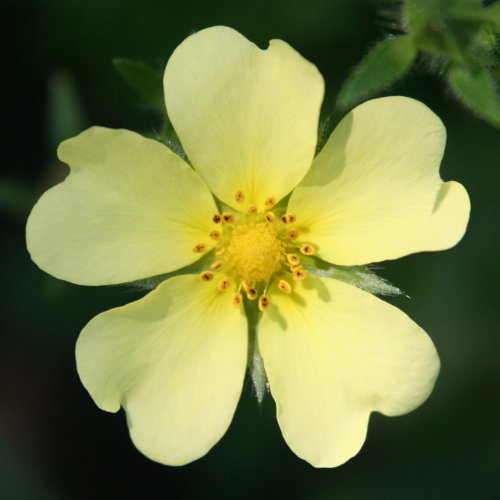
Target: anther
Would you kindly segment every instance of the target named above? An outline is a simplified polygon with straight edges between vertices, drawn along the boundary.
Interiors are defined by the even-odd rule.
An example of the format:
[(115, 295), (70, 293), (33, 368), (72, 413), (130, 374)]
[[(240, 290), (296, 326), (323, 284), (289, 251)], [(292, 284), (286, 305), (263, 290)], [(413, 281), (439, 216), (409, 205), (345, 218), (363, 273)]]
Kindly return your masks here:
[(241, 289), (242, 287), (244, 291), (247, 292), (251, 287), (248, 281), (244, 280), (241, 283)]
[(256, 289), (254, 288), (249, 288), (246, 291), (247, 298), (250, 300), (253, 300), (257, 297), (258, 293)]
[(249, 205), (247, 209), (247, 214), (250, 215), (256, 215), (258, 212), (257, 206), (252, 204), (253, 205)]
[(200, 280), (206, 282), (210, 281), (214, 279), (215, 273), (211, 271), (203, 271), (199, 276)]
[(224, 291), (228, 289), (231, 285), (231, 280), (228, 278), (224, 278), (218, 283), (217, 288), (220, 291)]
[(268, 197), (264, 202), (265, 207), (269, 209), (273, 207), (276, 203), (276, 198), (274, 197)]
[(226, 249), (225, 247), (220, 247), (222, 248), (217, 249), (215, 253), (218, 256), (220, 256), (224, 254)]
[(238, 308), (240, 307), (243, 300), (242, 294), (237, 292), (235, 294), (234, 292), (231, 298), (231, 301), (234, 308)]
[(263, 294), (264, 295), (261, 295), (259, 299), (258, 306), (259, 310), (262, 312), (266, 311), (269, 307), (270, 305), (270, 301), (268, 296)]
[(281, 219), (284, 224), (293, 223), (296, 221), (296, 215), (292, 213), (289, 213), (282, 216)]
[(241, 190), (237, 190), (235, 193), (235, 198), (236, 202), (240, 204), (244, 202), (245, 198), (245, 197), (242, 191)]
[(276, 219), (276, 217), (274, 213), (272, 212), (267, 212), (265, 216), (267, 221), (271, 223), (275, 221)]
[(312, 245), (308, 244), (302, 244), (300, 248), (300, 252), (305, 255), (313, 255), (315, 252), (314, 248)]
[(300, 233), (297, 229), (293, 229), (289, 231), (288, 230), (287, 236), (288, 234), (289, 239), (294, 240), (298, 238), (300, 234)]
[(228, 212), (223, 212), (222, 216), (222, 220), (226, 223), (233, 223), (234, 221), (234, 216), (232, 213)]
[(220, 239), (221, 235), (220, 231), (216, 230), (211, 230), (209, 234), (209, 237), (214, 240), (217, 241)]
[(214, 214), (212, 218), (213, 222), (217, 224), (221, 222), (222, 218), (221, 215), (217, 214)]
[(278, 288), (283, 292), (287, 294), (290, 294), (292, 290), (292, 288), (290, 284), (285, 280), (281, 279), (278, 284)]
[(207, 247), (206, 244), (202, 243), (197, 243), (192, 249), (193, 252), (196, 253), (201, 253), (205, 251)]
[(302, 268), (298, 268), (294, 270), (293, 271), (293, 279), (298, 281), (303, 280), (308, 277), (309, 274), (307, 270)]
[(288, 253), (290, 254), (286, 254), (287, 261), (293, 266), (294, 265), (300, 265), (300, 260), (299, 256), (293, 253)]
[(215, 270), (217, 270), (221, 268), (224, 262), (219, 260), (212, 263), (210, 267)]

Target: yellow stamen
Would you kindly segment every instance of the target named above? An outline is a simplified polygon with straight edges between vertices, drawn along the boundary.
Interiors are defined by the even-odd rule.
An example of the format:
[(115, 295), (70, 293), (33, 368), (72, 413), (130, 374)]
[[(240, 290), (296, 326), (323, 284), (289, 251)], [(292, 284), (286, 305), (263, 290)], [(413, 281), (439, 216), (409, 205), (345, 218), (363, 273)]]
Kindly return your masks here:
[(296, 221), (296, 215), (292, 213), (289, 213), (282, 216), (281, 219), (284, 224), (293, 223)]
[(307, 270), (300, 267), (301, 268), (294, 269), (293, 272), (293, 279), (298, 281), (303, 280), (308, 277), (309, 274)]
[(288, 236), (291, 240), (294, 240), (298, 238), (300, 234), (300, 233), (297, 229), (293, 229), (287, 232)]
[(268, 197), (264, 202), (265, 207), (269, 209), (273, 207), (276, 203), (276, 198), (274, 197)]
[(242, 294), (237, 292), (235, 294), (234, 292), (231, 299), (233, 307), (238, 308), (241, 306), (243, 299)]
[(276, 217), (274, 213), (272, 212), (267, 212), (265, 218), (266, 216), (266, 220), (271, 223), (275, 221)]
[(315, 252), (315, 250), (313, 246), (309, 244), (302, 244), (300, 248), (300, 252), (305, 255), (313, 255)]
[(200, 253), (204, 252), (207, 248), (206, 244), (202, 243), (197, 243), (192, 249), (193, 252), (196, 253)]
[(287, 260), (292, 266), (295, 265), (300, 265), (300, 259), (298, 255), (291, 253), (290, 253), (286, 255), (287, 259)]
[(235, 193), (235, 198), (236, 202), (240, 204), (244, 202), (245, 197), (242, 191), (241, 190), (237, 190)]
[(217, 270), (223, 265), (223, 261), (220, 261), (220, 260), (212, 263), (210, 267), (215, 270)]
[(290, 294), (292, 290), (292, 288), (290, 284), (285, 280), (281, 279), (278, 284), (278, 288), (283, 292), (287, 294)]
[(228, 289), (231, 285), (231, 281), (228, 277), (224, 278), (218, 283), (217, 288), (220, 291), (224, 291)]
[(199, 276), (200, 280), (205, 282), (210, 281), (214, 279), (215, 273), (211, 271), (203, 271)]
[(218, 256), (220, 256), (224, 254), (226, 249), (224, 248), (226, 247), (222, 247), (218, 249), (217, 249), (215, 253)]
[(259, 299), (258, 306), (259, 310), (262, 312), (266, 311), (269, 307), (270, 305), (270, 301), (268, 296), (263, 294), (264, 295), (261, 295)]
[(234, 222), (234, 216), (232, 213), (228, 212), (223, 212), (222, 217), (222, 219), (224, 222), (229, 224)]
[(212, 218), (213, 222), (217, 224), (221, 222), (222, 218), (221, 215), (217, 214), (214, 214)]
[(217, 241), (220, 239), (221, 235), (220, 231), (216, 230), (211, 230), (209, 234), (209, 237), (214, 240)]
[(248, 290), (246, 290), (246, 294), (248, 299), (250, 300), (254, 300), (257, 297), (258, 293), (256, 289), (252, 288), (248, 288)]
[(256, 215), (258, 213), (258, 209), (257, 209), (256, 205), (249, 205), (247, 209), (247, 214), (250, 215)]

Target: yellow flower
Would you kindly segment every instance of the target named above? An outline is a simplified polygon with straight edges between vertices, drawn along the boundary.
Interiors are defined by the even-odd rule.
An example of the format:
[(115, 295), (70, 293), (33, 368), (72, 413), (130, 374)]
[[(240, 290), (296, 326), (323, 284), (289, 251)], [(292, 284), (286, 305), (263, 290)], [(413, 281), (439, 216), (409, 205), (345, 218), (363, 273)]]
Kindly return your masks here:
[(58, 157), (72, 168), (69, 178), (43, 195), (28, 220), (27, 241), (33, 260), (44, 270), (61, 279), (84, 285), (108, 285), (133, 281), (172, 272), (200, 260), (206, 264), (200, 274), (181, 274), (166, 280), (139, 301), (100, 314), (83, 329), (75, 349), (80, 378), (100, 409), (115, 412), (124, 407), (133, 441), (148, 458), (176, 466), (200, 458), (221, 438), (231, 421), (240, 394), (247, 363), (248, 337), (246, 312), (254, 310), (260, 317), (256, 341), (261, 353), (284, 438), (296, 454), (319, 468), (339, 465), (357, 453), (364, 442), (370, 411), (396, 416), (412, 410), (428, 398), (439, 369), (439, 359), (427, 334), (398, 309), (351, 284), (307, 273), (304, 262), (315, 258), (346, 267), (397, 258), (414, 252), (447, 249), (457, 243), (465, 231), (469, 210), (468, 194), (459, 183), (441, 181), (438, 170), (446, 139), (442, 122), (423, 104), (401, 96), (376, 99), (357, 107), (342, 120), (318, 156), (314, 157), (324, 84), (318, 70), (282, 41), (275, 40), (263, 51), (230, 28), (214, 27), (189, 36), (175, 51), (167, 64), (164, 81), (167, 110), (193, 168), (161, 143), (128, 131), (94, 127), (61, 144)]

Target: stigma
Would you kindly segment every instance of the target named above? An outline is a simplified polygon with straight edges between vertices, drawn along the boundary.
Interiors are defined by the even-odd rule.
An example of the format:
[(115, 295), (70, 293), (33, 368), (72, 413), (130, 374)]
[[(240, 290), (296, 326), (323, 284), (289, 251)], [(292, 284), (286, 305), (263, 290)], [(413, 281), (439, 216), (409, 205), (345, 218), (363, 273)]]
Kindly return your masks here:
[[(263, 210), (259, 210), (257, 205), (250, 202), (243, 191), (237, 190), (233, 196), (241, 211), (226, 211), (208, 216), (219, 226), (206, 236), (215, 244), (214, 260), (199, 275), (200, 281), (210, 283), (203, 286), (215, 286), (218, 293), (229, 292), (228, 301), (234, 308), (239, 308), (247, 301), (255, 301), (260, 312), (266, 312), (272, 305), (272, 293), (292, 294), (296, 282), (309, 278), (309, 273), (302, 267), (302, 259), (315, 253), (314, 245), (301, 240), (301, 233), (296, 224), (298, 219), (296, 214), (281, 212), (276, 205), (277, 199), (271, 195), (263, 202)], [(196, 243), (193, 248), (194, 253), (202, 253), (209, 249), (205, 243)]]

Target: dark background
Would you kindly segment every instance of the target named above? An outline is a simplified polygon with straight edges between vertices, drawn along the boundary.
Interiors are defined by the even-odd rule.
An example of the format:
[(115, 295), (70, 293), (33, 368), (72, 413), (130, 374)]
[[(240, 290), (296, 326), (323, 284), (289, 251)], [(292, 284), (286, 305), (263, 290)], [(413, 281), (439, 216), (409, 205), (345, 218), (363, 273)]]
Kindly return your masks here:
[(160, 117), (141, 103), (117, 75), (110, 62), (115, 57), (142, 59), (161, 71), (170, 53), (190, 32), (216, 24), (230, 25), (264, 48), (270, 38), (282, 38), (319, 67), (327, 82), (327, 107), (331, 107), (341, 83), (373, 42), (398, 31), (391, 25), (391, 4), (364, 0), (297, 0), (229, 2), (154, 0), (21, 0), (2, 1), (3, 47), (1, 114), (2, 118), (0, 196), (2, 232), (0, 371), (0, 496), (1, 500), (199, 498), (270, 499), (494, 499), (500, 497), (499, 353), (497, 232), (499, 132), (468, 113), (448, 92), (444, 81), (431, 74), (423, 57), (407, 77), (387, 93), (411, 96), (424, 102), (443, 119), (449, 136), (442, 168), (442, 178), (463, 182), (472, 200), (472, 215), (467, 235), (457, 247), (446, 252), (420, 254), (385, 263), (379, 272), (413, 297), (390, 299), (429, 332), (440, 354), (443, 368), (432, 396), (419, 410), (397, 419), (373, 414), (366, 444), (358, 456), (337, 469), (315, 469), (296, 457), (285, 445), (274, 417), (274, 404), (269, 396), (259, 407), (247, 381), (233, 423), (224, 438), (206, 457), (181, 468), (164, 467), (143, 457), (130, 443), (123, 413), (108, 414), (98, 410), (77, 378), (73, 347), (81, 327), (97, 313), (137, 298), (138, 293), (121, 287), (86, 288), (61, 282), (43, 273), (30, 260), (24, 244), (24, 224), (32, 204), (45, 189), (62, 178), (66, 170), (56, 162), (56, 144), (91, 124), (127, 128), (150, 134), (160, 128)]

